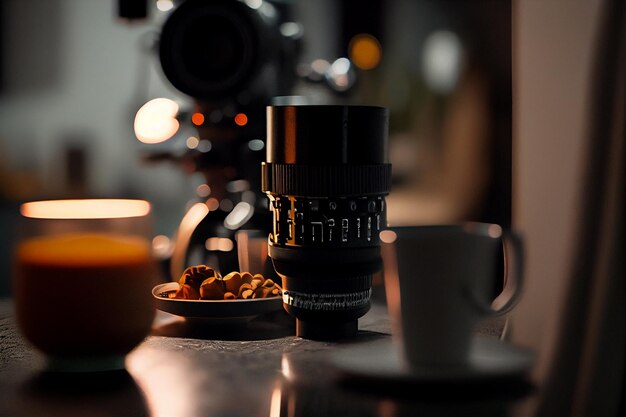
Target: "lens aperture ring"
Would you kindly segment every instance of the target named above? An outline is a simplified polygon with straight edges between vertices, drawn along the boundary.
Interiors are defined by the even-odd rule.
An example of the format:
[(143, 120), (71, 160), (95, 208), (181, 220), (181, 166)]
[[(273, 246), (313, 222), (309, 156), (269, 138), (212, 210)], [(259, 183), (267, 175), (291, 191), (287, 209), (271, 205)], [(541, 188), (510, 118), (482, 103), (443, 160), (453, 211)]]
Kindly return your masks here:
[(283, 291), (283, 303), (289, 306), (311, 311), (335, 311), (350, 310), (368, 305), (371, 297), (371, 288), (362, 291), (347, 293), (333, 293), (329, 294), (323, 293), (306, 293), (287, 290)]
[(378, 195), (385, 195), (389, 193), (391, 188), (391, 164), (359, 165), (335, 165), (327, 166), (269, 163), (263, 163), (262, 170), (262, 191), (282, 195), (310, 197), (318, 197)]
[(274, 229), (270, 239), (271, 243), (284, 247), (289, 246), (319, 247), (323, 248), (338, 247), (358, 247), (379, 246), (379, 241), (378, 233), (386, 226), (386, 210), (384, 196), (375, 196), (352, 198), (317, 198), (285, 196), (269, 194), (271, 207), (274, 217)]

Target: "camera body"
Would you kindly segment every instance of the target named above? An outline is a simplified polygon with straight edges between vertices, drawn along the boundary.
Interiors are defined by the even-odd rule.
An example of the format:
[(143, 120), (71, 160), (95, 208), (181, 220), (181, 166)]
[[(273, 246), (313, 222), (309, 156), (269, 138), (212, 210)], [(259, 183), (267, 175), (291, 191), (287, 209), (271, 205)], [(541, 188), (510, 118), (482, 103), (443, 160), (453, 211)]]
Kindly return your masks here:
[[(164, 75), (175, 88), (193, 98), (195, 105), (194, 112), (203, 116), (198, 120), (194, 120), (200, 140), (210, 140), (211, 151), (195, 155), (198, 171), (215, 167), (229, 167), (230, 174), (251, 180), (255, 185), (259, 185), (258, 166), (263, 159), (247, 146), (250, 140), (263, 140), (265, 133), (265, 108), (274, 96), (289, 95), (296, 80), (296, 66), (299, 53), (301, 31), (291, 30), (296, 24), (288, 20), (291, 15), (290, 3), (255, 0), (184, 0), (172, 11), (163, 25), (159, 41), (158, 56)], [(248, 167), (255, 164), (253, 173)], [(212, 181), (216, 187), (220, 181)]]
[[(181, 160), (183, 169), (189, 172), (201, 172), (210, 190), (210, 200), (219, 205), (219, 209), (213, 208), (197, 226), (188, 241), (176, 243), (188, 248), (184, 260), (172, 259), (172, 265), (187, 265), (191, 263), (207, 263), (216, 269), (229, 272), (238, 269), (236, 250), (226, 252), (207, 249), (205, 243), (211, 236), (233, 240), (238, 229), (255, 229), (269, 233), (271, 226), (271, 215), (267, 206), (267, 200), (261, 192), (260, 166), (265, 154), (266, 107), (275, 96), (290, 95), (296, 80), (296, 69), (302, 32), (300, 25), (291, 21), (291, 1), (251, 0), (186, 0), (179, 3), (163, 23), (158, 46), (158, 56), (164, 75), (173, 86), (193, 99), (194, 105), (192, 122), (197, 130), (200, 147), (188, 150)], [(247, 220), (234, 226), (228, 219), (238, 207), (245, 207)]]
[(289, 93), (295, 79), (295, 68), (298, 46), (293, 36), (286, 36), (280, 30), (290, 12), (285, 3), (279, 8), (269, 1), (212, 0), (185, 0), (169, 16), (163, 26), (159, 43), (159, 58), (165, 75), (175, 88), (197, 100), (206, 101), (235, 101), (243, 105), (261, 99)]

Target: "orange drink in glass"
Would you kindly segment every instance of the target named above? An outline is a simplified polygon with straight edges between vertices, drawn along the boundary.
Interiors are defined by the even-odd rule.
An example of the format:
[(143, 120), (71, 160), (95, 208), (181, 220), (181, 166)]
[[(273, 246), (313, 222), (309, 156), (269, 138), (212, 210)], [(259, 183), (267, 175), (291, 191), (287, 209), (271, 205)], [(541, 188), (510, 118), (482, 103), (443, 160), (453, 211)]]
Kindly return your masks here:
[(140, 200), (97, 199), (93, 200), (57, 200), (26, 203), (21, 208), (21, 236), (15, 251), (13, 288), (18, 325), (25, 338), (48, 357), (51, 368), (60, 370), (91, 371), (123, 368), (125, 355), (141, 342), (149, 332), (155, 313), (150, 290), (157, 282), (157, 269), (151, 256), (150, 237), (150, 204)]

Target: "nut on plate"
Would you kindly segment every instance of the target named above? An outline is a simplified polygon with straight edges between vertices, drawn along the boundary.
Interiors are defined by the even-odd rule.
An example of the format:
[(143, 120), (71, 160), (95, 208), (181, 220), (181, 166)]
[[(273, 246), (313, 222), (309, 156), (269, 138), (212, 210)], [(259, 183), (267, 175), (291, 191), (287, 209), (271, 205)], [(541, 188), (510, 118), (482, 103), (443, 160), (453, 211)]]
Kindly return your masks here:
[(226, 289), (223, 281), (217, 277), (212, 277), (207, 279), (201, 284), (200, 289), (200, 298), (207, 300), (214, 300), (223, 299)]
[(281, 296), (282, 288), (272, 280), (264, 277), (260, 274), (253, 275), (249, 272), (243, 272), (233, 271), (223, 277), (213, 269), (205, 265), (187, 267), (179, 279), (179, 289), (174, 293), (169, 298), (194, 300), (227, 300), (264, 298)]

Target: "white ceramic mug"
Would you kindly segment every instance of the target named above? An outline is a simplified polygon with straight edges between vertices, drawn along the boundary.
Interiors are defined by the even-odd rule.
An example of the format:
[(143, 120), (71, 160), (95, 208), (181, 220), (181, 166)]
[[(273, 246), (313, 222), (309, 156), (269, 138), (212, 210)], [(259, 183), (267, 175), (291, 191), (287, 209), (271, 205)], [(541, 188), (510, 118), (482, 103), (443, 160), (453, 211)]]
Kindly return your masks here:
[[(414, 368), (467, 365), (475, 327), (480, 319), (505, 313), (513, 307), (519, 296), (522, 277), (523, 254), (520, 239), (514, 234), (504, 234), (500, 226), (493, 224), (467, 223), (459, 225), (444, 225), (399, 227), (381, 232), (381, 240), (387, 301), (394, 335), (400, 353), (407, 365)], [(497, 259), (504, 251), (505, 289), (495, 302), (492, 295), (497, 279), (502, 279), (500, 271), (496, 271)]]

